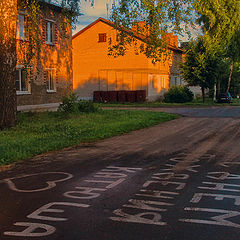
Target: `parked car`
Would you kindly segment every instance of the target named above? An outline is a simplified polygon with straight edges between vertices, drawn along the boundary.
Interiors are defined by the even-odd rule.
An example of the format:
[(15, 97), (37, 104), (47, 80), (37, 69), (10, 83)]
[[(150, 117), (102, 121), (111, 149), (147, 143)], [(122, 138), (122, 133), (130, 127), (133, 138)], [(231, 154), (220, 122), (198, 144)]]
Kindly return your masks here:
[(217, 102), (220, 103), (232, 103), (233, 101), (232, 102), (233, 99), (230, 93), (229, 92), (227, 93), (223, 93), (219, 94), (219, 96), (217, 98)]

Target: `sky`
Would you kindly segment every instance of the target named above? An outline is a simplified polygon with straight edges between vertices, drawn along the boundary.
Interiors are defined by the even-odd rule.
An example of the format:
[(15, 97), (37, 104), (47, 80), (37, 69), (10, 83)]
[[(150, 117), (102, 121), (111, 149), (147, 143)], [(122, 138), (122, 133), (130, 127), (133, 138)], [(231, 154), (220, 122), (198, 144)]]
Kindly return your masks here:
[(109, 6), (110, 6), (113, 1), (111, 0), (95, 0), (95, 2), (94, 7), (91, 7), (91, 4), (87, 1), (82, 1), (81, 6), (81, 10), (84, 15), (79, 17), (79, 24), (75, 27), (77, 28), (73, 31), (73, 35), (74, 34), (88, 25), (100, 17), (107, 18), (107, 9), (106, 5), (108, 2)]
[[(77, 28), (73, 30), (73, 34), (77, 33), (79, 31), (94, 21), (100, 17), (106, 18), (107, 20), (107, 3), (110, 7), (111, 6), (113, 2), (118, 1), (116, 0), (96, 0), (94, 1), (95, 3), (93, 7), (92, 7), (90, 2), (88, 1), (82, 0), (81, 3), (81, 10), (83, 14), (83, 15), (79, 17), (79, 22), (76, 27)], [(183, 42), (189, 40), (187, 36), (178, 36), (179, 40)], [(198, 31), (198, 30), (193, 30), (192, 33), (194, 39), (199, 32)]]

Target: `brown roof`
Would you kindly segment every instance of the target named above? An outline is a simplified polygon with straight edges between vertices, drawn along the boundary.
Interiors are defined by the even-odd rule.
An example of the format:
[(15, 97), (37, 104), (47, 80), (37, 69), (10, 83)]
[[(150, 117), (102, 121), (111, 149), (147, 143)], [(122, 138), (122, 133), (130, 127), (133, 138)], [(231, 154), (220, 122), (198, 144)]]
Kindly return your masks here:
[[(73, 35), (72, 39), (74, 39), (89, 29), (93, 26), (97, 24), (98, 22), (102, 22), (112, 27), (114, 27), (114, 23), (113, 22), (106, 19), (99, 17), (101, 18), (99, 18), (90, 24), (86, 27), (81, 30), (77, 33)], [(125, 31), (133, 33), (133, 35), (136, 38), (144, 42), (145, 40), (145, 36), (140, 34), (137, 34), (132, 32), (132, 30), (128, 29), (124, 29)], [(177, 47), (170, 45), (169, 48), (174, 51), (181, 52), (183, 52), (183, 50)]]

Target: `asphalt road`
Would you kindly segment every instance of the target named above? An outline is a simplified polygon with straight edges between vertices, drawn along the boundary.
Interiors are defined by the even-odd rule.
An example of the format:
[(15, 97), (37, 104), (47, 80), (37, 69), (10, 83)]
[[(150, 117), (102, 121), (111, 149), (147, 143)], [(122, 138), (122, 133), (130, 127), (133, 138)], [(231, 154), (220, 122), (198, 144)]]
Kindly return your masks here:
[(239, 240), (240, 236), (240, 127), (240, 107), (229, 108), (167, 109), (163, 111), (176, 112), (186, 116), (163, 124), (91, 144), (87, 144), (60, 152), (39, 156), (24, 163), (18, 164), (10, 170), (0, 173), (0, 240), (28, 240), (32, 239), (43, 240), (173, 240)]

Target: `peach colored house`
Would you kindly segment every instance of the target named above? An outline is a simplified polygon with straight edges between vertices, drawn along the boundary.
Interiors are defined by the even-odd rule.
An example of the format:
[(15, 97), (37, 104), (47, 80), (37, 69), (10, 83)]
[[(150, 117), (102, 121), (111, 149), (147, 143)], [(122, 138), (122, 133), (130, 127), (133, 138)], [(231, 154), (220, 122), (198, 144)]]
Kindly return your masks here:
[[(169, 48), (172, 50), (172, 61), (163, 61), (153, 64), (151, 59), (142, 54), (136, 55), (133, 49), (127, 52), (125, 56), (114, 58), (108, 55), (109, 38), (116, 39), (117, 32), (113, 27), (113, 23), (103, 18), (100, 18), (94, 22), (73, 36), (73, 88), (76, 94), (82, 99), (93, 99), (93, 91), (128, 90), (146, 90), (148, 100), (154, 100), (162, 97), (171, 84), (177, 84), (181, 82), (180, 73), (178, 66), (178, 63), (182, 61), (182, 57), (183, 51), (178, 46), (178, 41), (176, 36), (169, 34), (171, 40)], [(142, 41), (140, 38), (136, 41)]]

